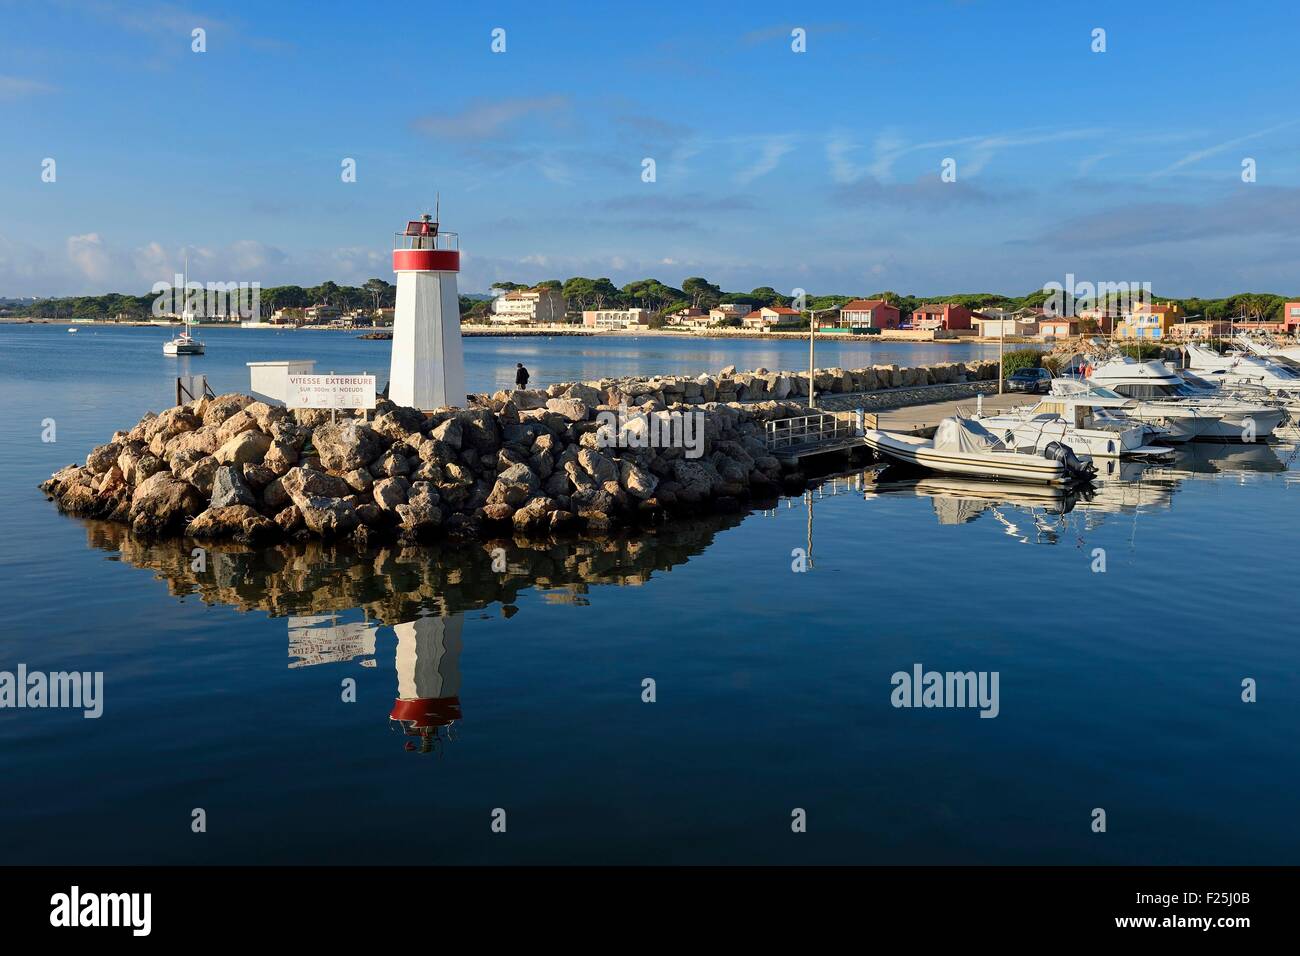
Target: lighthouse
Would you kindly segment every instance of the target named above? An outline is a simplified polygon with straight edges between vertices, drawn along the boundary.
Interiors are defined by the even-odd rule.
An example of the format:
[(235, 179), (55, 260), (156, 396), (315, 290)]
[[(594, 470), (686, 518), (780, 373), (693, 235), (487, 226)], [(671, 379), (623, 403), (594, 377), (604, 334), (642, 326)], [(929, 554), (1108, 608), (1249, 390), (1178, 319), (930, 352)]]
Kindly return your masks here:
[(421, 219), (408, 222), (405, 230), (395, 236), (393, 263), (397, 284), (388, 397), (396, 404), (426, 411), (448, 406), (462, 407), (466, 401), (457, 283), (459, 267), (458, 236), (454, 233), (440, 232), (439, 223), (426, 213)]

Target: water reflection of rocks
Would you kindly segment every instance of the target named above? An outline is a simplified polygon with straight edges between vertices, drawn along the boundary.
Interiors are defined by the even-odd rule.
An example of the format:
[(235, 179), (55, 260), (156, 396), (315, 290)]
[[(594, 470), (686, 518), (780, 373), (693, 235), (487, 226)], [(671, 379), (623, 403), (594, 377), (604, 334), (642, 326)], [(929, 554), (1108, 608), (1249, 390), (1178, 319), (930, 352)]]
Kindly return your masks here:
[(162, 541), (138, 538), (120, 524), (87, 521), (88, 542), (95, 548), (116, 552), (122, 562), (154, 571), (174, 596), (194, 595), (206, 603), (288, 617), (289, 668), (351, 662), (373, 668), (380, 626), (391, 626), (395, 636), (396, 694), (389, 721), (408, 738), (405, 749), (427, 753), (452, 736), (461, 716), (460, 661), (465, 613), (499, 603), (507, 617), (514, 615), (521, 592), (530, 588), (542, 591), (546, 600), (581, 606), (590, 584), (637, 585), (706, 551), (718, 532), (741, 522), (740, 515), (678, 520), (647, 533), (597, 539), (509, 540), (372, 549), (313, 541), (256, 549), (230, 542)]

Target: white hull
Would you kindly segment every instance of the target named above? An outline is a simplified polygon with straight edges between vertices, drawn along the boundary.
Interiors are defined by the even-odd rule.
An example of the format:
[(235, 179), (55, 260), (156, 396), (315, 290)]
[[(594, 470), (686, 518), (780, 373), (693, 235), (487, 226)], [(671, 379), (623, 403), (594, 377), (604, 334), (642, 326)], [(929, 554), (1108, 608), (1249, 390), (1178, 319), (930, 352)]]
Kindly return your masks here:
[(205, 351), (205, 345), (198, 343), (191, 343), (179, 344), (175, 342), (168, 342), (163, 344), (163, 354), (170, 356), (193, 355), (203, 355)]
[(1064, 484), (1067, 480), (1066, 469), (1061, 463), (1030, 454), (1012, 453), (966, 453), (936, 450), (930, 440), (918, 437), (867, 429), (863, 436), (865, 443), (877, 452), (903, 462), (943, 473), (976, 477), (1004, 478), (1051, 484)]

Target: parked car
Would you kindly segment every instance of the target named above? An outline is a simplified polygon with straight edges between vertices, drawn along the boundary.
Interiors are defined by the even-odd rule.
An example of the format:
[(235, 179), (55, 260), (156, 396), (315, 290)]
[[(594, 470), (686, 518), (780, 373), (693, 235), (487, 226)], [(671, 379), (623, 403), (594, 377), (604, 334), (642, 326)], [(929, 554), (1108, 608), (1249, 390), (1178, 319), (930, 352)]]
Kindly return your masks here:
[(1032, 394), (1046, 394), (1050, 392), (1052, 376), (1048, 370), (1043, 368), (1022, 368), (1017, 370), (1009, 376), (1006, 383), (1008, 391), (1021, 391)]

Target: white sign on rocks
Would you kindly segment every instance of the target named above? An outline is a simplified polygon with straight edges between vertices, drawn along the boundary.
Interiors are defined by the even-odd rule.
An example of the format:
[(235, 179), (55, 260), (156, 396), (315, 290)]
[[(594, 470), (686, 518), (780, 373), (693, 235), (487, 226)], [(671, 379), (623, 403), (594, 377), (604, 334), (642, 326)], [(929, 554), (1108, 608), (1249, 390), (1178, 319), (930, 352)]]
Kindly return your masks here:
[(285, 401), (288, 408), (373, 409), (376, 403), (376, 377), (371, 375), (330, 374), (326, 375), (306, 374), (289, 374), (287, 378), (288, 390)]

